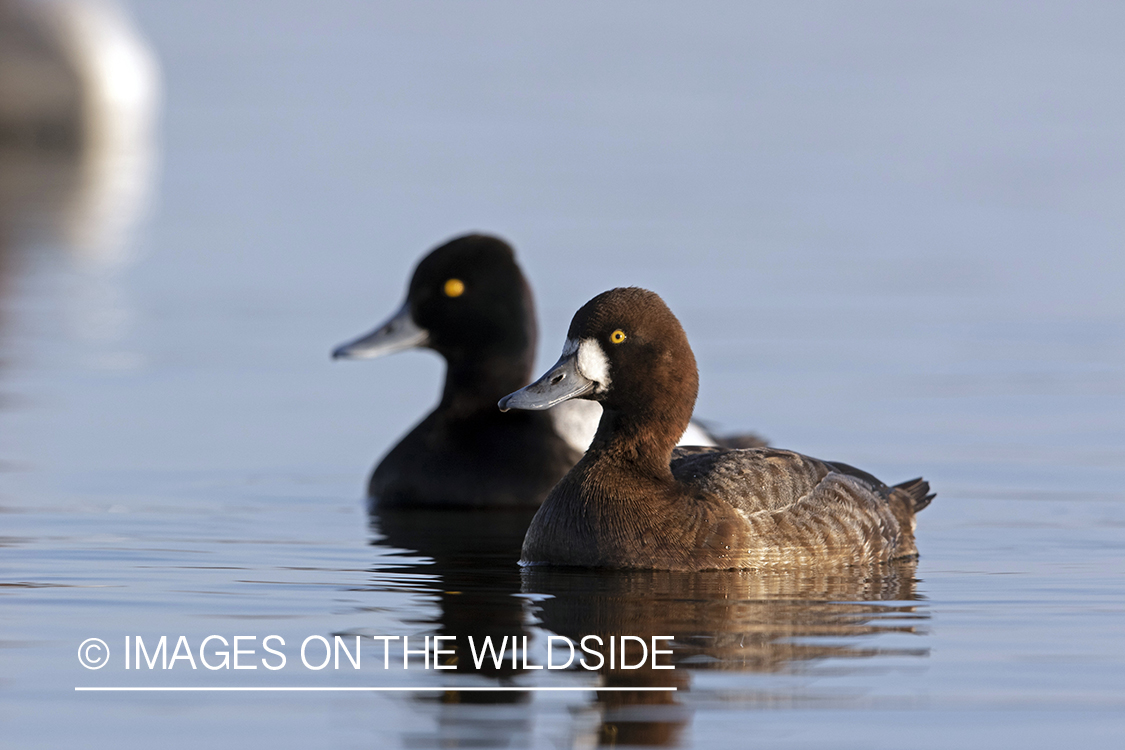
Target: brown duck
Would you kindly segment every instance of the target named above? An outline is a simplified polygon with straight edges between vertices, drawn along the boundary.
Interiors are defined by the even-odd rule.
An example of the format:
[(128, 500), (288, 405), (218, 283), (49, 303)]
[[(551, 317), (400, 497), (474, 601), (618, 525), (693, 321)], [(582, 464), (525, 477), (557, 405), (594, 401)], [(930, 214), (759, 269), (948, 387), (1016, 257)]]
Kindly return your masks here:
[(575, 397), (598, 401), (604, 409), (595, 438), (584, 456), (551, 491), (531, 523), (523, 545), (521, 564), (685, 570), (868, 564), (915, 556), (914, 515), (932, 500), (928, 484), (920, 478), (891, 487), (853, 467), (776, 449), (674, 449), (690, 419), (699, 386), (694, 356), (681, 325), (657, 294), (638, 288), (617, 288), (595, 297), (574, 315), (561, 359), (536, 382), (501, 399), (500, 409), (545, 409)]

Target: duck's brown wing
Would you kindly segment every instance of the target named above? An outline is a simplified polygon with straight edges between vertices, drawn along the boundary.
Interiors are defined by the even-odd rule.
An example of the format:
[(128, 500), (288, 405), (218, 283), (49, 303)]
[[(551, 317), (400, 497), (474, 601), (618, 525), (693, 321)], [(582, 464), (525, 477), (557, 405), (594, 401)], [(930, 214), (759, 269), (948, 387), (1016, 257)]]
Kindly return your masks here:
[(674, 451), (671, 466), (674, 477), (679, 481), (712, 496), (722, 498), (744, 513), (774, 512), (791, 507), (810, 495), (823, 479), (833, 471), (833, 467), (828, 463), (790, 451), (768, 448), (730, 450), (719, 448), (687, 448)]
[(763, 563), (845, 561), (852, 563), (879, 561), (916, 554), (913, 539), (913, 513), (918, 504), (914, 495), (929, 488), (912, 485), (892, 488), (867, 473), (844, 464), (823, 461), (793, 452), (776, 449), (748, 449), (744, 450), (696, 452), (672, 459), (672, 472), (678, 480), (704, 494), (730, 504), (747, 523), (750, 549), (759, 551)]

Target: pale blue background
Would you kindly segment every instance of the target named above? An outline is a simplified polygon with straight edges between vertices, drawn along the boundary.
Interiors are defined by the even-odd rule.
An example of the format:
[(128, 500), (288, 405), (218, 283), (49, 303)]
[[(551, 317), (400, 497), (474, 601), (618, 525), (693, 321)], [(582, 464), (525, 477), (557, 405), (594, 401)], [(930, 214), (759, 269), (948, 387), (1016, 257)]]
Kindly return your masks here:
[[(698, 415), (725, 430), (757, 430), (779, 445), (858, 465), (895, 482), (924, 473), (940, 496), (919, 519), (920, 585), (932, 618), (921, 663), (808, 682), (869, 697), (863, 704), (790, 711), (701, 703), (686, 741), (700, 745), (749, 737), (776, 747), (863, 747), (1114, 746), (1122, 734), (1125, 427), (1125, 6), (1115, 3), (712, 3), (210, 2), (131, 2), (128, 7), (164, 68), (161, 165), (150, 215), (134, 234), (135, 263), (93, 269), (48, 246), (10, 251), (0, 334), (0, 495), (4, 580), (52, 586), (4, 589), (5, 662), (0, 715), (13, 748), (102, 742), (106, 748), (161, 745), (393, 746), (432, 730), (433, 715), (391, 697), (90, 698), (71, 691), (90, 677), (73, 662), (77, 643), (95, 634), (117, 643), (125, 632), (335, 632), (361, 624), (393, 631), (433, 607), (425, 595), (349, 593), (369, 581), (378, 550), (369, 546), (360, 496), (369, 467), (435, 401), (442, 370), (435, 356), (412, 353), (373, 363), (329, 362), (329, 350), (397, 309), (413, 264), (431, 246), (468, 229), (500, 233), (515, 244), (541, 307), (540, 365), (554, 361), (572, 311), (594, 294), (623, 283), (656, 289), (682, 319), (702, 370)], [(549, 748), (572, 732), (563, 699), (545, 701), (526, 743)], [(725, 672), (698, 685), (738, 695), (748, 684), (785, 692), (789, 683)]]

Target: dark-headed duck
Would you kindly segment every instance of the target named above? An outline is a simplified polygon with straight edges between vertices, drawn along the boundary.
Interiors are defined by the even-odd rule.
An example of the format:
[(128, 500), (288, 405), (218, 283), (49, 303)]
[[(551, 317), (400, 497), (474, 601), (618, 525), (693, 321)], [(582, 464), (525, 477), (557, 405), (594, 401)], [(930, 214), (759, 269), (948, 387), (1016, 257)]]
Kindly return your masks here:
[(862, 470), (773, 448), (675, 450), (676, 440), (690, 418), (699, 386), (695, 359), (679, 321), (655, 293), (636, 288), (618, 288), (595, 297), (575, 313), (560, 361), (536, 382), (500, 400), (501, 409), (540, 410), (575, 398), (600, 401), (604, 412), (591, 447), (548, 496), (531, 523), (523, 547), (521, 563), (597, 567), (687, 570), (753, 568), (781, 565), (863, 564), (915, 556), (914, 515), (932, 500), (928, 484), (919, 478), (890, 488)]
[[(433, 349), (447, 361), (447, 371), (440, 404), (380, 461), (369, 479), (368, 494), (372, 502), (387, 507), (534, 508), (583, 453), (596, 431), (601, 408), (590, 402), (575, 402), (548, 413), (500, 414), (495, 405), (500, 397), (530, 382), (537, 334), (532, 293), (509, 245), (496, 237), (474, 234), (453, 239), (430, 252), (416, 266), (404, 304), (390, 319), (372, 332), (335, 349), (333, 358), (366, 359), (418, 347)], [(706, 431), (694, 424), (683, 439), (693, 445), (716, 445)]]

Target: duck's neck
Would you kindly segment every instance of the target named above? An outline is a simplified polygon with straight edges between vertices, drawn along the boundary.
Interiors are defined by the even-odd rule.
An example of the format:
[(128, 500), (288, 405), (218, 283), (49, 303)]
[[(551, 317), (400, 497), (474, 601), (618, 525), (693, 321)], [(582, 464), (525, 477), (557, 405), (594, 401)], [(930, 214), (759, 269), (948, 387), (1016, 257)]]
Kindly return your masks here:
[(504, 396), (521, 388), (529, 382), (531, 371), (530, 357), (523, 353), (513, 354), (486, 354), (474, 356), (447, 356), (447, 370), (440, 408), (454, 415), (459, 416), (482, 412), (499, 413), (497, 402)]
[(631, 476), (660, 484), (669, 484), (673, 482), (670, 466), (672, 451), (686, 426), (680, 424), (676, 415), (651, 413), (638, 417), (634, 415), (628, 416), (611, 408), (605, 408), (596, 434), (588, 453), (593, 460), (605, 467), (620, 467)]

